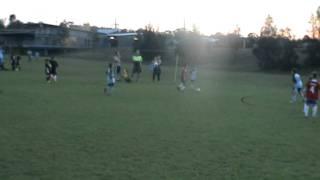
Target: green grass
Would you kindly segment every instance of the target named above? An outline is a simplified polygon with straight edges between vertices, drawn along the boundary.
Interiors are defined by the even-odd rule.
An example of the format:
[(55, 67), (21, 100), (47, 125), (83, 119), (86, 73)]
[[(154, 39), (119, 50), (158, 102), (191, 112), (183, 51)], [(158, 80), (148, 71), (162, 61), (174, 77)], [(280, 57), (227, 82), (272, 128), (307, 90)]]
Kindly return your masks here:
[[(290, 105), (290, 76), (266, 74), (254, 71), (232, 70), (219, 70), (212, 63), (200, 68), (198, 86), (202, 88), (200, 93), (188, 90), (183, 93), (178, 92), (173, 81), (173, 67), (163, 67), (163, 82), (152, 84), (150, 72), (145, 68), (141, 82), (129, 84), (118, 83), (113, 95), (109, 97), (102, 94), (105, 83), (105, 62), (68, 59), (62, 60), (58, 58), (60, 64), (59, 73), (59, 82), (55, 84), (45, 84), (43, 62), (23, 63), (23, 72), (0, 72), (0, 157), (0, 180), (40, 180), (104, 179), (171, 180), (206, 179), (210, 180), (257, 179), (283, 180), (320, 179), (320, 119), (303, 119), (302, 102)], [(239, 100), (244, 96), (251, 96), (246, 100), (253, 105), (245, 105)]]

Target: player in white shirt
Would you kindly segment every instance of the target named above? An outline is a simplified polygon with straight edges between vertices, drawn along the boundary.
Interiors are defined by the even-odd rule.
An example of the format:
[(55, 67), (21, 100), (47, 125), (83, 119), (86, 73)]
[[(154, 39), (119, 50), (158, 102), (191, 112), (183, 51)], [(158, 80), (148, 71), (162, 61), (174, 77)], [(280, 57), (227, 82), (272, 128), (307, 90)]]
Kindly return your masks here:
[(290, 101), (291, 103), (296, 102), (297, 98), (298, 94), (299, 95), (303, 98), (304, 98), (303, 91), (303, 83), (300, 75), (295, 68), (294, 70), (293, 68), (292, 73), (292, 80), (294, 84), (292, 94), (291, 101)]

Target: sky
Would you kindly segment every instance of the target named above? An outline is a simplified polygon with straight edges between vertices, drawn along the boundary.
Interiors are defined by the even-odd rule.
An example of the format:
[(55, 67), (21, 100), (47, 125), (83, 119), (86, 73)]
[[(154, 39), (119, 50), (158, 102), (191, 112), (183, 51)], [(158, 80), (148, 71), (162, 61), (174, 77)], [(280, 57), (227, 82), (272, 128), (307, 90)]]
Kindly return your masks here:
[(295, 35), (298, 37), (305, 35), (310, 27), (308, 23), (312, 13), (316, 12), (318, 6), (320, 6), (320, 0), (270, 0), (266, 1), (256, 0), (195, 0), (191, 1), (187, 0), (92, 0), (88, 1), (84, 0), (30, 0), (26, 1), (22, 0), (9, 0), (1, 2), (0, 19), (8, 18), (10, 14), (15, 14), (18, 19), (23, 22), (42, 22), (52, 24), (58, 24), (65, 19), (68, 21), (72, 21), (76, 24), (90, 23), (92, 25), (103, 27), (113, 27), (116, 18), (120, 28), (133, 29), (143, 28), (146, 24), (151, 24), (156, 27), (161, 31), (172, 30), (183, 27), (185, 22), (186, 28), (191, 30), (194, 25), (199, 29), (201, 33), (208, 35), (220, 32), (225, 33), (232, 32), (237, 25), (241, 28), (241, 35), (245, 36), (249, 33), (253, 32), (258, 33), (268, 14), (273, 17), (275, 25), (279, 28), (290, 27)]

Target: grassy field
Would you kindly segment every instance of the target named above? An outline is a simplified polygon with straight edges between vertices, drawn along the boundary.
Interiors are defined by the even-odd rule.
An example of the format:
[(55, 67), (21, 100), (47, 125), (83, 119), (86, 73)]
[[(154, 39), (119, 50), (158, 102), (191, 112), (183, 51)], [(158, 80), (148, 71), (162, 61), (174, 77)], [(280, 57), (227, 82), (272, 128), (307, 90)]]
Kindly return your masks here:
[[(43, 62), (23, 63), (23, 72), (0, 72), (0, 180), (7, 180), (92, 180), (132, 180), (189, 180), (194, 179), (223, 180), (244, 179), (283, 180), (320, 179), (320, 119), (303, 119), (302, 102), (290, 105), (290, 76), (260, 73), (254, 70), (246, 71), (242, 69), (221, 70), (213, 63), (199, 67), (198, 86), (202, 88), (200, 93), (188, 89), (183, 93), (178, 92), (173, 81), (173, 67), (163, 67), (163, 81), (152, 84), (150, 72), (145, 68), (141, 82), (130, 84), (118, 83), (113, 95), (108, 97), (103, 94), (105, 83), (105, 62), (68, 59), (58, 59), (60, 66), (59, 83), (47, 84), (44, 79)], [(247, 105), (241, 102), (241, 97), (246, 97)]]

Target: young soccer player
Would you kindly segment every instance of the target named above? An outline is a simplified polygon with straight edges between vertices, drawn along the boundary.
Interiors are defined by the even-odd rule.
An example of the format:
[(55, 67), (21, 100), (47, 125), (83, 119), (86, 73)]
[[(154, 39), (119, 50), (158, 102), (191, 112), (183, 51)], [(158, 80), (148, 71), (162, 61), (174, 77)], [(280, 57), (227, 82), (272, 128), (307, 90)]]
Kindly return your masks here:
[(319, 98), (319, 91), (320, 87), (319, 83), (317, 79), (317, 74), (315, 73), (314, 72), (311, 79), (307, 82), (306, 86), (306, 90), (305, 94), (306, 96), (306, 100), (304, 106), (304, 113), (305, 117), (308, 117), (309, 115), (309, 108), (313, 109), (312, 110), (312, 117), (314, 117), (316, 116), (318, 107), (317, 106), (317, 101)]
[(188, 70), (187, 72), (188, 65), (186, 64), (184, 65), (183, 66), (181, 72), (181, 76), (180, 81), (181, 81), (178, 87), (178, 90), (182, 91), (186, 88), (187, 74)]
[(159, 83), (160, 80), (161, 70), (160, 64), (161, 66), (161, 56), (156, 56), (153, 61), (153, 81), (154, 83), (156, 76)]
[(0, 70), (5, 70), (4, 63), (4, 54), (2, 49), (0, 46)]
[(21, 58), (18, 54), (18, 56), (16, 56), (15, 63), (15, 71), (20, 71), (21, 69), (21, 67), (20, 62)]
[(123, 72), (122, 76), (124, 80), (128, 83), (132, 82), (131, 81), (130, 77), (129, 76), (128, 71), (125, 67), (123, 70)]
[(108, 95), (109, 96), (111, 95), (113, 87), (114, 87), (115, 83), (115, 76), (113, 70), (112, 63), (109, 63), (106, 73), (107, 79), (107, 86), (108, 87), (104, 88), (104, 93)]
[(191, 86), (192, 89), (195, 89), (195, 82), (197, 78), (197, 71), (196, 67), (193, 67), (191, 70), (190, 74)]
[(16, 67), (16, 56), (12, 54), (10, 57), (11, 65), (11, 70), (14, 71), (15, 71)]
[(52, 67), (49, 61), (49, 59), (45, 59), (45, 72), (47, 84), (48, 83), (52, 82), (51, 81), (51, 67)]
[(293, 103), (296, 102), (298, 94), (299, 95), (304, 98), (302, 90), (303, 86), (303, 83), (300, 75), (295, 68), (294, 70), (293, 68), (292, 73), (292, 80), (294, 84), (293, 87), (291, 101), (289, 102)]
[(113, 57), (113, 59), (116, 69), (116, 80), (119, 81), (120, 81), (121, 75), (121, 57), (119, 51), (116, 51)]
[(56, 83), (57, 79), (57, 69), (59, 65), (53, 56), (52, 58), (51, 56), (51, 60), (49, 62), (51, 66), (51, 70), (50, 73), (51, 79), (53, 79)]

